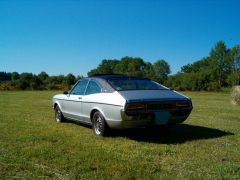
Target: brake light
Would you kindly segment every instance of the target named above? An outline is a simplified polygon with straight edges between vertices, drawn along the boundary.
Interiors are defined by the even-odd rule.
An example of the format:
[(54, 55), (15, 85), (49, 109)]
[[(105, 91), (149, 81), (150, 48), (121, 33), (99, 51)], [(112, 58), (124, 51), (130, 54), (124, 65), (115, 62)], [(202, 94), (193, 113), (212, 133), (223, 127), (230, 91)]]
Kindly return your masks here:
[(145, 109), (145, 105), (143, 104), (131, 104), (127, 105), (127, 111), (137, 111), (144, 110)]
[(188, 107), (192, 104), (188, 101), (185, 101), (181, 102), (176, 102), (176, 107)]

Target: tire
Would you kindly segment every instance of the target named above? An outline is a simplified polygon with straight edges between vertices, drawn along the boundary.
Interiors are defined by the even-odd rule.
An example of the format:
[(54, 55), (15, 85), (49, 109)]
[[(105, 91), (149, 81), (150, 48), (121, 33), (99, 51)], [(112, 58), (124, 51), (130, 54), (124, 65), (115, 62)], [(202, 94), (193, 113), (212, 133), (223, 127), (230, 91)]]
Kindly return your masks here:
[(97, 112), (94, 113), (92, 120), (92, 126), (93, 132), (96, 136), (100, 136), (102, 137), (107, 135), (109, 130), (109, 129), (106, 123), (105, 119), (101, 113), (97, 111)]
[(62, 113), (58, 105), (55, 107), (55, 121), (58, 123), (63, 122), (65, 120), (63, 115), (62, 114)]

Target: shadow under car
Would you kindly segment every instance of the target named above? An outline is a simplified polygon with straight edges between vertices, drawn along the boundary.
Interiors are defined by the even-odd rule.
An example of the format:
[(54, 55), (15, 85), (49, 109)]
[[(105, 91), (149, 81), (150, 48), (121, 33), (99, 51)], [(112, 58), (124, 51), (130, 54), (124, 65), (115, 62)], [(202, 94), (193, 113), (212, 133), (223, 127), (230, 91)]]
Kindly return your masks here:
[[(165, 128), (139, 128), (133, 129), (115, 130), (111, 130), (109, 136), (112, 137), (124, 137), (133, 140), (137, 141), (154, 143), (165, 144), (176, 144), (183, 143), (189, 141), (204, 139), (210, 139), (217, 138), (229, 135), (234, 135), (234, 133), (223, 131), (218, 129), (200, 126), (195, 125), (183, 124), (177, 124), (167, 129)], [(73, 121), (66, 121), (69, 123), (73, 123), (90, 129), (92, 125), (88, 125), (81, 123)]]

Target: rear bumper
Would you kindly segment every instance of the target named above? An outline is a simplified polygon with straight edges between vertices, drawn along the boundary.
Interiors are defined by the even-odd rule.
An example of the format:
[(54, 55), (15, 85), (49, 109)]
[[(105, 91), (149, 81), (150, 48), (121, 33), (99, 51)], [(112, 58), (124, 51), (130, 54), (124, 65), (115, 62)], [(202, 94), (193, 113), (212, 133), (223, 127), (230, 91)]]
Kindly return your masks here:
[[(192, 106), (191, 108), (180, 109), (168, 110), (149, 112), (140, 112), (133, 114), (127, 114), (123, 111), (121, 111), (121, 120), (107, 120), (108, 125), (112, 128), (115, 129), (120, 129), (133, 128), (150, 126), (155, 125), (161, 125), (176, 124), (181, 123), (187, 119), (190, 114), (192, 110)], [(163, 119), (162, 123), (161, 119)]]

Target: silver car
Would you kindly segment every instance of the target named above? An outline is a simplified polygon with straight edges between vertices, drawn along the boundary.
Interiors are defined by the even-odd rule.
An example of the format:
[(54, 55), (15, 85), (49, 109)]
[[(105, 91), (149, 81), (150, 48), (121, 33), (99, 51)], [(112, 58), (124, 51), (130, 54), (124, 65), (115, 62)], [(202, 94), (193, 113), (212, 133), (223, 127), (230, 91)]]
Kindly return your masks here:
[(171, 89), (145, 78), (131, 77), (124, 75), (97, 75), (92, 77), (84, 78), (77, 82), (72, 89), (62, 94), (55, 95), (52, 100), (55, 113), (55, 119), (58, 123), (68, 119), (92, 125), (93, 131), (95, 135), (100, 136), (106, 135), (109, 129), (120, 129), (151, 126), (159, 126), (163, 125), (166, 126), (172, 124), (180, 123), (187, 119), (192, 110), (192, 104), (191, 99)]

